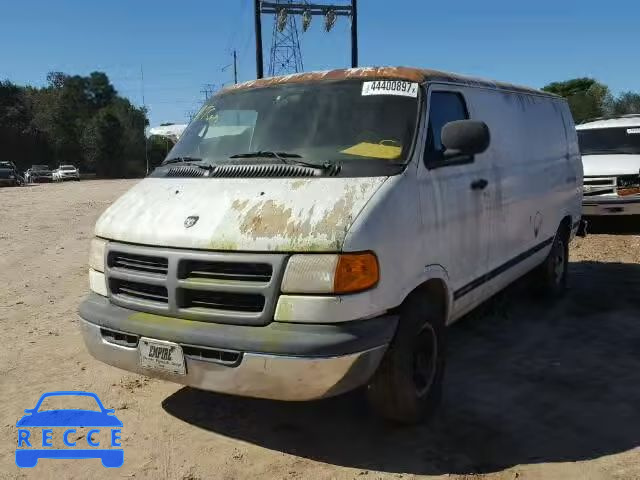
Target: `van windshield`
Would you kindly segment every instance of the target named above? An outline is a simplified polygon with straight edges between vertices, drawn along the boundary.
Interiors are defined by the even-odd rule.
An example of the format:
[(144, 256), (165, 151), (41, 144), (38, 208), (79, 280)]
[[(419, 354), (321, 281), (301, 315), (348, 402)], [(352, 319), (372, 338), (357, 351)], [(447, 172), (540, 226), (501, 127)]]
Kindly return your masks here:
[(617, 127), (615, 128), (587, 129), (578, 131), (578, 136), (581, 154), (586, 155), (623, 154), (640, 154), (640, 127)]
[(290, 84), (226, 92), (212, 97), (198, 113), (164, 161), (197, 160), (211, 164), (238, 162), (237, 158), (260, 157), (256, 152), (276, 152), (278, 157), (296, 158), (308, 163), (317, 164), (371, 161), (401, 163), (407, 162), (416, 128), (419, 89), (417, 84), (403, 81), (359, 81), (350, 80), (324, 83)]

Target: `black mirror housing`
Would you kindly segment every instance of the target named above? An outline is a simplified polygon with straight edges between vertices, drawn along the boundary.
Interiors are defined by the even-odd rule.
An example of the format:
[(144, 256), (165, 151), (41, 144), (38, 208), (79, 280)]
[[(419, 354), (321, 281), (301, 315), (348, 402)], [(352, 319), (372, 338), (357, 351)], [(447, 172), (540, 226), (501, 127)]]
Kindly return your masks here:
[(490, 144), (490, 132), (488, 126), (483, 121), (467, 120), (458, 120), (447, 123), (442, 129), (441, 136), (442, 145), (446, 148), (443, 154), (444, 159), (449, 159), (457, 157), (468, 157), (485, 152)]

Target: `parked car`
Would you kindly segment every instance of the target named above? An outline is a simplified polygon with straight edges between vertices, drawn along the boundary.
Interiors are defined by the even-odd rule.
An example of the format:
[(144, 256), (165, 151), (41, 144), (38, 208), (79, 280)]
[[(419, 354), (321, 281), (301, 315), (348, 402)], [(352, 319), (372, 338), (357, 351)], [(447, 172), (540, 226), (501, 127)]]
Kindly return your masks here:
[(584, 186), (583, 215), (588, 216), (627, 215), (640, 215), (640, 115), (628, 115), (616, 117), (600, 119), (576, 126), (578, 135), (584, 168)]
[(566, 100), (542, 91), (432, 70), (387, 67), (341, 70), (256, 80), (228, 88), (211, 98), (183, 133), (163, 164), (114, 203), (99, 217), (91, 245), (89, 281), (92, 292), (79, 308), (84, 341), (92, 356), (119, 368), (204, 389), (240, 395), (297, 401), (332, 396), (365, 385), (372, 408), (384, 417), (406, 423), (419, 421), (434, 411), (441, 397), (445, 360), (445, 328), (520, 277), (532, 271), (536, 288), (554, 297), (563, 294), (567, 280), (568, 246), (580, 227), (583, 175), (575, 127)]
[(22, 184), (24, 179), (20, 176), (14, 163), (10, 161), (0, 161), (0, 186), (18, 186)]
[(57, 169), (53, 171), (53, 181), (59, 181), (72, 180), (79, 181), (80, 177), (79, 170), (75, 166), (71, 165), (61, 165)]
[(44, 182), (49, 182), (53, 181), (53, 173), (50, 168), (46, 165), (34, 165), (25, 172), (25, 181), (29, 183)]

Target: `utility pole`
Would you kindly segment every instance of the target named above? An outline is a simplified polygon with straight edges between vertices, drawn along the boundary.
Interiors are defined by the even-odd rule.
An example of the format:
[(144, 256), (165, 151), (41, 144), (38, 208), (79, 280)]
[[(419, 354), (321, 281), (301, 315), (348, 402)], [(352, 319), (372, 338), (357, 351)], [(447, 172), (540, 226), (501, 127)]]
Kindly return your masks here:
[(140, 68), (141, 76), (141, 85), (142, 101), (144, 114), (143, 129), (143, 133), (145, 141), (145, 155), (146, 175), (150, 174), (149, 173), (149, 169), (148, 146), (148, 139), (146, 133), (146, 126), (147, 112), (145, 100), (144, 87), (144, 79), (143, 68), (142, 63)]
[(256, 78), (263, 78), (263, 62), (262, 39), (261, 14), (261, 8), (260, 6), (261, 0), (254, 0), (254, 16), (255, 30), (256, 52)]
[(355, 69), (358, 65), (358, 49), (357, 26), (357, 0), (352, 0), (351, 3), (351, 67)]
[(204, 84), (202, 90), (201, 88), (200, 92), (204, 97), (204, 101), (206, 102), (212, 95), (216, 88), (215, 84)]
[(237, 53), (235, 49), (233, 51), (233, 60), (234, 80), (234, 84), (237, 84), (238, 82), (237, 71)]

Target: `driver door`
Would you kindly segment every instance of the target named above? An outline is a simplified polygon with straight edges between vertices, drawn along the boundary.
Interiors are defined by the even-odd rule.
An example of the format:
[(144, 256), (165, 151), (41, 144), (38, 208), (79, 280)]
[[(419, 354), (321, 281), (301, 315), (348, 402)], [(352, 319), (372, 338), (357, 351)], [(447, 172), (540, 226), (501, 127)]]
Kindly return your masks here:
[(470, 90), (462, 87), (433, 85), (428, 89), (427, 102), (427, 138), (423, 158), (418, 173), (424, 248), (427, 265), (437, 264), (442, 266), (448, 274), (454, 300), (452, 316), (456, 317), (468, 311), (485, 299), (488, 293), (485, 280), (488, 272), (492, 225), (490, 210), (491, 200), (495, 187), (491, 181), (491, 155), (476, 155), (462, 162), (458, 160), (448, 163), (442, 160), (443, 146), (441, 140), (441, 131), (446, 123), (456, 120), (473, 119), (473, 110), (469, 100)]

